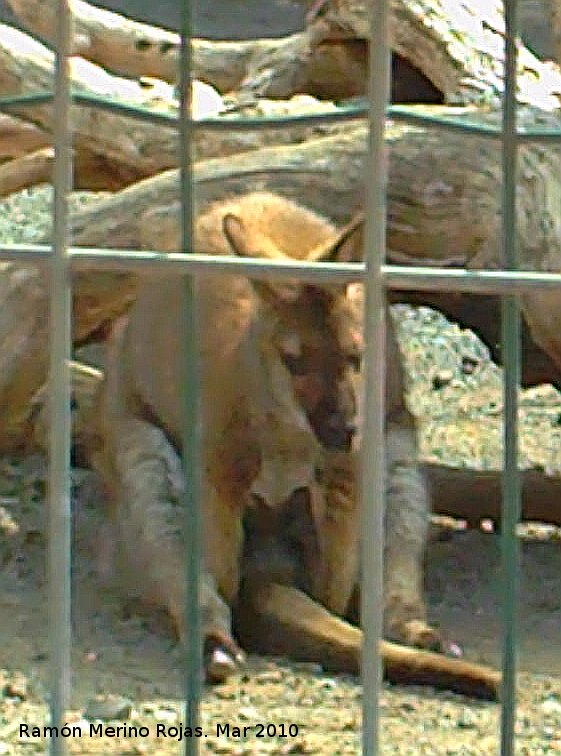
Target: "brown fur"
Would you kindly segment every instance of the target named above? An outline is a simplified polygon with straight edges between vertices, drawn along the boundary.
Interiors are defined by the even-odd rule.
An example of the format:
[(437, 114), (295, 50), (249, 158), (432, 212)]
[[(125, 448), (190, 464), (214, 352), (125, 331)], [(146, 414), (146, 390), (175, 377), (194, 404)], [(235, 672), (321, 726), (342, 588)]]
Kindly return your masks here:
[[(204, 636), (234, 655), (237, 651), (231, 633), (229, 608), (239, 600), (242, 632), (245, 605), (256, 626), (271, 610), (271, 597), (287, 596), (273, 586), (286, 583), (315, 614), (318, 600), (326, 607), (320, 617), (345, 614), (358, 577), (357, 510), (355, 456), (350, 447), (356, 415), (357, 360), (361, 350), (360, 303), (347, 295), (343, 287), (319, 288), (290, 282), (252, 284), (239, 276), (208, 277), (197, 280), (198, 315), (201, 331), (201, 357), (204, 573), (201, 590)], [(127, 562), (142, 578), (142, 595), (167, 609), (183, 635), (183, 552), (180, 517), (177, 510), (182, 484), (177, 448), (179, 444), (182, 280), (165, 278), (144, 287), (126, 320), (117, 327), (112, 339), (101, 411), (103, 450), (96, 458), (114, 502), (113, 517)], [(404, 403), (400, 361), (390, 320), (387, 349), (388, 502), (385, 630), (394, 638), (433, 647), (439, 636), (426, 625), (421, 588), (421, 562), (426, 534), (428, 508), (426, 490), (416, 466), (415, 428)], [(339, 235), (329, 222), (295, 204), (269, 193), (256, 193), (212, 206), (198, 218), (195, 231), (196, 250), (213, 254), (237, 254), (272, 258), (347, 259), (356, 253), (352, 226)], [(280, 637), (264, 649), (272, 651), (278, 641), (287, 653), (298, 653), (293, 644), (283, 645), (283, 607), (274, 603)], [(176, 234), (155, 228), (168, 249), (177, 248)], [(417, 676), (420, 681), (435, 662), (433, 658), (420, 663)], [(463, 689), (474, 692), (482, 674), (477, 670)], [(295, 627), (302, 649), (313, 645), (299, 634), (297, 622)], [(265, 544), (278, 545), (276, 563)], [(243, 517), (247, 530), (245, 558), (243, 554)], [(358, 666), (356, 641), (350, 668)], [(309, 523), (299, 532), (297, 525), (307, 515)], [(240, 591), (242, 562), (245, 588)]]

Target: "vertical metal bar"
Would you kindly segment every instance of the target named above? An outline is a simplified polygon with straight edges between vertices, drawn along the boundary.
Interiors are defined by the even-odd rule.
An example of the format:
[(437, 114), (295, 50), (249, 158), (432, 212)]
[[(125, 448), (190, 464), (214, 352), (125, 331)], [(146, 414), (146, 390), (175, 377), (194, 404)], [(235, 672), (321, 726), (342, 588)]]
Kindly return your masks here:
[[(518, 405), (517, 396), (520, 383), (520, 363), (521, 359), (519, 298), (515, 294), (502, 297), (502, 341), (504, 360), (503, 390), (504, 394), (504, 455), (502, 485), (503, 502), (501, 543), (502, 557), (503, 662), (503, 686), (501, 728), (501, 756), (514, 756), (514, 731), (516, 715), (516, 680), (517, 610), (519, 555), (516, 527), (521, 511), (521, 490), (518, 466)], [(503, 170), (502, 205), (503, 231), (503, 264), (506, 269), (518, 268), (518, 255), (516, 215), (517, 157), (517, 115), (516, 82), (517, 51), (516, 44), (517, 22), (517, 0), (504, 0), (505, 26), (505, 77), (503, 103), (502, 163)]]
[(369, 68), (369, 154), (367, 164), (366, 189), (365, 261), (366, 265), (364, 329), (366, 343), (364, 365), (364, 422), (361, 467), (361, 539), (361, 613), (363, 633), (362, 671), (363, 693), (363, 726), (362, 747), (364, 756), (373, 756), (379, 752), (379, 693), (382, 670), (378, 644), (382, 634), (385, 482), (384, 404), (385, 394), (385, 293), (381, 268), (385, 256), (386, 234), (386, 188), (387, 176), (385, 139), (385, 119), (389, 93), (390, 66), (389, 39), (389, 3), (385, 0), (371, 4), (371, 34)]
[[(199, 588), (202, 550), (201, 543), (201, 478), (199, 389), (200, 385), (195, 280), (191, 274), (185, 278), (184, 346), (183, 427), (182, 441), (185, 489), (184, 496), (185, 518), (185, 569), (186, 589), (185, 621), (188, 636), (186, 649), (185, 718), (187, 726), (198, 727), (201, 690), (201, 614), (199, 602)], [(184, 0), (182, 5), (180, 75), (180, 112), (179, 147), (182, 215), (182, 248), (185, 253), (191, 251), (193, 246), (193, 214), (191, 142), (192, 138), (191, 99), (192, 56), (191, 49), (192, 27), (191, 0)], [(199, 753), (198, 738), (186, 738), (185, 743), (185, 756), (195, 756)]]
[[(71, 187), (72, 158), (71, 153), (69, 56), (71, 35), (71, 18), (68, 0), (59, 0), (58, 5), (54, 108), (54, 225), (53, 229), (54, 251), (50, 271), (50, 298), (49, 443), (49, 519), (48, 564), (50, 690), (50, 717), (52, 726), (61, 727), (64, 723), (64, 715), (69, 702), (70, 682), (71, 618), (71, 514), (70, 491), (70, 436), (71, 432), (70, 397), (71, 293), (68, 247), (68, 193)], [(50, 753), (54, 756), (61, 756), (66, 753), (65, 738), (53, 737), (50, 742)]]

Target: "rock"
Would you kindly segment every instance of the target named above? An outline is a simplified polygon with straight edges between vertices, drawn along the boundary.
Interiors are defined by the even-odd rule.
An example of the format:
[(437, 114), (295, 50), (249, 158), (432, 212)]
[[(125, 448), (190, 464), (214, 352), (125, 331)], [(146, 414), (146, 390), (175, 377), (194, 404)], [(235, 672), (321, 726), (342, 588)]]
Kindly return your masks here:
[(124, 720), (130, 718), (132, 710), (132, 703), (129, 699), (120, 696), (108, 695), (109, 696), (98, 697), (88, 702), (84, 712), (84, 717), (89, 720), (93, 720), (97, 719), (104, 720)]

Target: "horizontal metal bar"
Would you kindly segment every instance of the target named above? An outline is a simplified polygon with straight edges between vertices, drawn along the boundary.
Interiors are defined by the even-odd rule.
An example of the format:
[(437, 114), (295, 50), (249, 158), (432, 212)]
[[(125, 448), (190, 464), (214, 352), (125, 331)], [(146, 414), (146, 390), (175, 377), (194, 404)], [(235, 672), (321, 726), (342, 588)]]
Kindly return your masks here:
[[(270, 130), (288, 126), (301, 127), (366, 119), (369, 112), (369, 105), (365, 99), (324, 112), (291, 115), (236, 118), (227, 115), (193, 121), (190, 126), (195, 130), (224, 131), (236, 132), (250, 130)], [(458, 131), (481, 137), (499, 140), (501, 136), (501, 127), (469, 121), (469, 114), (455, 112), (434, 114), (416, 111), (414, 106), (393, 105), (387, 108), (386, 115), (393, 120), (420, 127), (425, 126), (451, 131)], [(73, 97), (74, 104), (114, 112), (140, 120), (171, 127), (179, 128), (179, 117), (174, 113), (159, 112), (91, 94), (75, 93)], [(45, 105), (52, 101), (53, 95), (50, 91), (0, 98), (0, 112), (8, 113), (15, 107), (27, 106), (31, 107)], [(548, 129), (542, 128), (518, 128), (517, 139), (519, 143), (561, 143), (561, 128)]]
[[(419, 127), (424, 126), (451, 131), (463, 132), (470, 135), (497, 140), (501, 139), (502, 131), (500, 123), (496, 125), (480, 123), (470, 119), (477, 114), (466, 109), (464, 113), (455, 112), (450, 108), (451, 112), (436, 114), (415, 111), (416, 106), (411, 107), (400, 105), (388, 107), (387, 116), (396, 121)], [(561, 128), (529, 128), (519, 127), (516, 132), (516, 142), (521, 143), (561, 143)]]
[[(257, 279), (299, 279), (312, 283), (349, 283), (361, 280), (364, 270), (364, 263), (309, 263), (298, 260), (291, 261), (264, 260), (260, 258), (241, 258), (233, 256), (214, 256), (202, 254), (164, 253), (153, 251), (144, 251), (78, 248), (71, 248), (69, 252), (72, 259), (72, 270), (77, 271), (90, 269), (123, 272), (156, 271), (160, 274), (235, 274)], [(52, 258), (51, 247), (42, 245), (18, 245), (18, 249), (0, 249), (0, 260), (6, 260), (26, 265), (48, 265)]]
[(538, 273), (527, 271), (513, 271), (497, 270), (489, 271), (420, 267), (409, 267), (386, 265), (383, 268), (386, 288), (393, 289), (409, 290), (463, 292), (483, 295), (524, 294), (530, 290), (559, 288), (561, 281), (561, 273)]
[[(312, 283), (351, 283), (363, 280), (365, 269), (364, 263), (336, 263), (265, 260), (258, 258), (243, 258), (200, 254), (164, 253), (153, 251), (135, 251), (111, 249), (70, 248), (73, 270), (87, 269), (125, 271), (154, 271), (167, 266), (169, 273), (216, 274), (237, 274), (257, 279), (280, 279), (295, 278)], [(561, 273), (498, 270), (488, 271), (412, 266), (382, 265), (382, 272), (386, 288), (395, 289), (433, 291), (446, 290), (488, 295), (521, 294), (534, 289), (552, 289), (561, 287)], [(51, 247), (43, 245), (13, 245), (13, 247), (0, 250), (0, 260), (37, 265), (48, 264), (52, 256)]]
[[(283, 128), (288, 125), (305, 127), (320, 124), (366, 119), (368, 112), (368, 106), (351, 104), (337, 107), (324, 112), (278, 116), (263, 116), (247, 118), (228, 117), (228, 110), (224, 116), (191, 121), (191, 128), (215, 131), (239, 131)], [(90, 94), (74, 93), (73, 102), (78, 105), (113, 112), (139, 120), (179, 129), (179, 116), (175, 113), (158, 112), (151, 109), (121, 102), (117, 100)], [(0, 112), (10, 113), (14, 108), (42, 106), (51, 102), (53, 97), (52, 93), (40, 93), (0, 98)]]

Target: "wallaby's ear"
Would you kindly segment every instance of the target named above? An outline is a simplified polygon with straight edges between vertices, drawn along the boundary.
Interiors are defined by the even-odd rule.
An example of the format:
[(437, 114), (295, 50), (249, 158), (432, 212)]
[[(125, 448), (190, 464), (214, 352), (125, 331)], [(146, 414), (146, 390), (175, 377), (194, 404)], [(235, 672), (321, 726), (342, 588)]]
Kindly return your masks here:
[[(262, 244), (257, 243), (248, 232), (242, 219), (235, 214), (229, 213), (223, 217), (222, 225), (224, 234), (234, 253), (242, 257), (261, 257), (265, 259), (279, 259), (279, 255), (272, 255), (269, 250), (265, 248), (265, 239), (262, 240)], [(297, 282), (279, 280), (273, 281), (250, 279), (252, 284), (259, 296), (269, 302), (281, 302), (290, 303), (296, 301), (302, 293), (302, 286)]]
[(249, 246), (249, 236), (242, 220), (236, 215), (232, 213), (228, 213), (223, 218), (222, 224), (224, 234), (233, 251), (240, 256), (254, 256)]
[(334, 262), (361, 262), (363, 258), (363, 247), (364, 213), (359, 211), (349, 223), (340, 230), (336, 237), (325, 244), (320, 245), (311, 255), (310, 259), (315, 261)]

